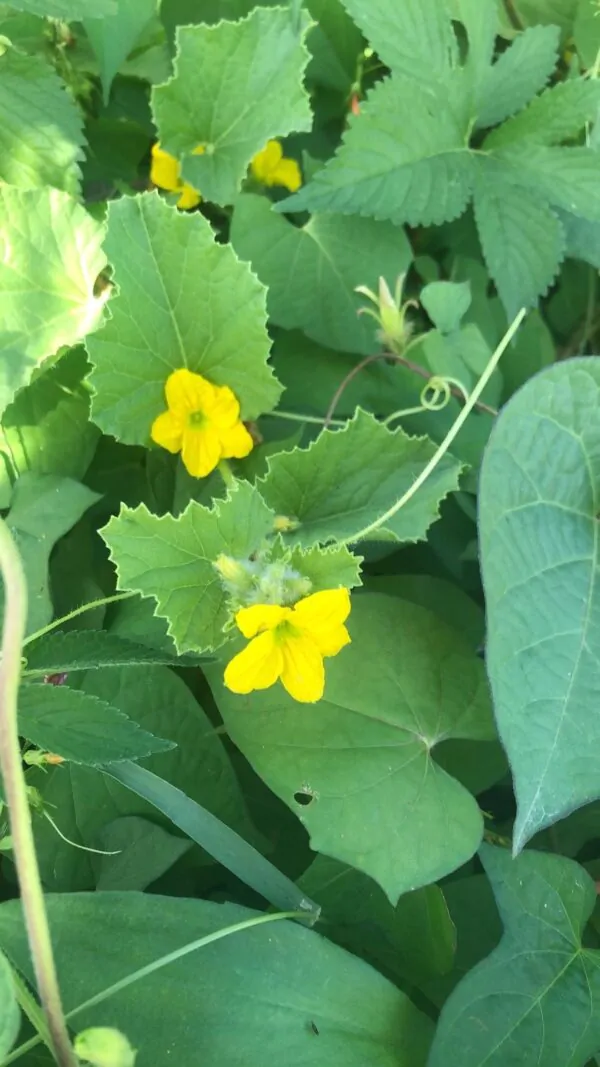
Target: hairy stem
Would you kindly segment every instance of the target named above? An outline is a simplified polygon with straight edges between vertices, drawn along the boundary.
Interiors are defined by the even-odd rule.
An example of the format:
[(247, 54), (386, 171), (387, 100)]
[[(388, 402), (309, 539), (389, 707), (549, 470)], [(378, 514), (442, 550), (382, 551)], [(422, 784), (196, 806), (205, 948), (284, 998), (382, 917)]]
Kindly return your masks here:
[(75, 609), (25, 638), (22, 643), (24, 648), (25, 647), (54, 630), (61, 627), (65, 623), (82, 614), (93, 609), (138, 595), (133, 592), (123, 592), (89, 602)]
[(60, 1067), (77, 1067), (78, 1062), (72, 1048), (62, 1006), (35, 846), (25, 778), (22, 764), (17, 721), (17, 705), (21, 668), (21, 655), (27, 616), (27, 591), (23, 567), (15, 544), (6, 524), (0, 518), (0, 564), (5, 594), (5, 606), (0, 665), (0, 764), (10, 821), (14, 860), (19, 882), (23, 914), (41, 1002), (46, 1018), (54, 1056)]

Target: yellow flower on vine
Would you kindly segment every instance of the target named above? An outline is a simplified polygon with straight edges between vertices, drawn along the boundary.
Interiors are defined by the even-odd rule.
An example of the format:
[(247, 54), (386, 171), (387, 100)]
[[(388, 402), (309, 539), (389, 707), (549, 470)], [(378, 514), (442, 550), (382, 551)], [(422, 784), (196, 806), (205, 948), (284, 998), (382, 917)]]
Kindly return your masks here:
[(350, 612), (350, 595), (347, 589), (339, 588), (315, 593), (300, 600), (293, 606), (261, 604), (243, 608), (236, 613), (235, 620), (240, 632), (251, 641), (226, 667), (224, 678), (225, 685), (235, 693), (243, 694), (268, 688), (280, 680), (287, 691), (296, 701), (313, 703), (320, 700), (323, 695), (325, 681), (324, 658), (336, 655), (351, 639), (344, 624)]
[(293, 193), (299, 189), (302, 183), (300, 168), (296, 160), (284, 157), (281, 144), (276, 140), (269, 140), (265, 148), (258, 153), (251, 162), (251, 172), (258, 181), (267, 186), (283, 186)]
[[(194, 208), (200, 203), (201, 197), (197, 190), (189, 183), (184, 181), (181, 176), (181, 167), (179, 161), (161, 148), (159, 143), (152, 145), (151, 157), (150, 181), (156, 186), (166, 191), (180, 193), (176, 206), (182, 209), (187, 210)], [(192, 154), (204, 154), (204, 146), (198, 146)]]
[(201, 375), (182, 368), (173, 372), (166, 381), (165, 390), (167, 409), (154, 420), (151, 430), (151, 440), (172, 453), (180, 453), (186, 470), (194, 477), (205, 477), (216, 468), (221, 459), (246, 457), (253, 448), (253, 439), (240, 419), (240, 405), (230, 387), (214, 385)]

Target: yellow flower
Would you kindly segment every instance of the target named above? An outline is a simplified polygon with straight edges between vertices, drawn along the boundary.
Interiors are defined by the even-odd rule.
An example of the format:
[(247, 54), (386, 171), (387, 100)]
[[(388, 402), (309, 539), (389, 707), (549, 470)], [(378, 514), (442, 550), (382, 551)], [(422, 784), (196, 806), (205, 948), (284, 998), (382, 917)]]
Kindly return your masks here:
[(325, 678), (323, 658), (337, 654), (351, 640), (344, 623), (350, 613), (350, 597), (347, 589), (339, 588), (316, 593), (302, 599), (292, 607), (262, 604), (240, 609), (235, 617), (238, 628), (246, 638), (252, 639), (245, 649), (231, 660), (225, 671), (224, 680), (227, 687), (235, 693), (243, 694), (271, 687), (279, 678), (289, 694), (299, 702), (316, 702), (323, 696)]
[(277, 140), (269, 140), (265, 148), (254, 157), (251, 163), (251, 170), (254, 177), (262, 183), (268, 186), (280, 185), (285, 187), (291, 192), (297, 191), (302, 183), (300, 170), (297, 162), (293, 159), (284, 157), (281, 145)]
[(249, 454), (253, 446), (253, 439), (239, 418), (240, 410), (239, 402), (230, 388), (226, 386), (215, 386), (202, 376), (185, 369), (175, 370), (168, 378), (165, 387), (165, 393), (168, 410), (155, 419), (151, 429), (152, 440), (172, 453), (181, 452), (183, 462), (188, 472), (195, 477), (205, 477), (225, 458), (241, 458)]
[[(197, 206), (201, 200), (201, 196), (193, 186), (181, 178), (181, 169), (179, 161), (164, 150), (157, 143), (152, 146), (151, 155), (151, 162), (150, 179), (155, 186), (170, 192), (178, 192), (180, 195), (176, 206), (184, 210), (188, 210)], [(192, 154), (203, 154), (205, 146), (198, 146)]]

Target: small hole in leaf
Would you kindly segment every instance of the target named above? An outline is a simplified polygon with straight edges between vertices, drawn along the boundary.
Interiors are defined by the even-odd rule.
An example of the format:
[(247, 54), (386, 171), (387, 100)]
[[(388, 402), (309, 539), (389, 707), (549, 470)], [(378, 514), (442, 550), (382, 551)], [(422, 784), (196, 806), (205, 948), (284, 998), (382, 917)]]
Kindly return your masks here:
[(307, 806), (313, 801), (314, 797), (312, 793), (305, 791), (299, 791), (294, 794), (294, 798), (297, 803), (302, 806)]

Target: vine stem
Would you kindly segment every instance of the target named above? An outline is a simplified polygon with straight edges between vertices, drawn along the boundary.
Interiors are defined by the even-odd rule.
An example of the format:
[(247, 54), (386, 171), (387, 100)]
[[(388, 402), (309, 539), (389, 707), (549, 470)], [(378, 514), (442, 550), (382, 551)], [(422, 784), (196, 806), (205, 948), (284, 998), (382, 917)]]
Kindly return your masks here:
[(62, 1005), (41, 881), (35, 848), (26, 782), (22, 764), (17, 721), (17, 701), (21, 670), (21, 654), (27, 617), (27, 589), (22, 563), (14, 541), (4, 521), (0, 519), (0, 565), (5, 591), (5, 612), (2, 633), (0, 668), (0, 764), (9, 815), (14, 859), (19, 882), (22, 906), (29, 945), (37, 981), (38, 992), (47, 1022), (54, 1056), (60, 1067), (78, 1067), (78, 1061), (72, 1048)]
[(25, 647), (83, 613), (121, 600), (130, 598), (138, 594), (134, 591), (130, 592), (123, 592), (89, 602), (75, 609), (25, 638), (21, 646)]
[(340, 542), (342, 544), (354, 543), (364, 539), (386, 523), (413, 497), (436, 467), (447, 451), (459, 432), (491, 377), (501, 357), (517, 331), (526, 313), (526, 309), (522, 307), (501, 340), (455, 421), (430, 460), (403, 496), (382, 515), (357, 533)]

